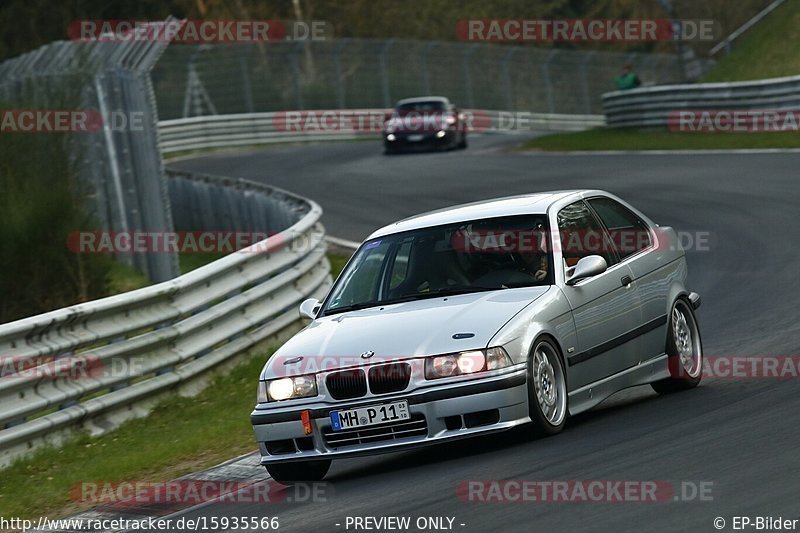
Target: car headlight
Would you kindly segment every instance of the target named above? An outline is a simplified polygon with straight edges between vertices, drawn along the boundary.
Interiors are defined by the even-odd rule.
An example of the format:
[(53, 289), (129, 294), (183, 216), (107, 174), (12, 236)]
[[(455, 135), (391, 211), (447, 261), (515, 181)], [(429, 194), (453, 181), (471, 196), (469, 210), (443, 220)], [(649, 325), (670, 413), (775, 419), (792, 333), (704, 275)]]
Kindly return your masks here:
[(429, 380), (475, 373), (476, 372), (499, 369), (511, 365), (512, 361), (505, 350), (501, 347), (494, 347), (484, 350), (475, 350), (438, 356), (433, 356), (426, 359), (425, 364), (425, 377)]
[(299, 398), (315, 396), (318, 394), (315, 376), (311, 375), (289, 377), (266, 381), (259, 382), (258, 395), (258, 399), (259, 403), (265, 403), (268, 401), (280, 401)]
[(507, 352), (501, 347), (493, 347), (485, 350), (486, 356), (486, 370), (494, 370), (510, 366), (513, 364)]
[(386, 136), (386, 140), (391, 142), (396, 140), (396, 136), (392, 133), (388, 133)]
[(436, 135), (437, 138), (443, 138), (446, 134), (447, 133), (443, 130), (441, 130), (437, 132)]

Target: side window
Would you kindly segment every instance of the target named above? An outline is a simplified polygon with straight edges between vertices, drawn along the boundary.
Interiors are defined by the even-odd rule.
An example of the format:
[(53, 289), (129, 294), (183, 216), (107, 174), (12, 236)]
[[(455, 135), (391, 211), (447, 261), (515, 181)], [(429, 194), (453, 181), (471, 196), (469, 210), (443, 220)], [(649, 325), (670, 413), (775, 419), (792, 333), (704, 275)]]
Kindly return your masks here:
[(649, 227), (638, 216), (614, 199), (598, 197), (589, 200), (589, 203), (606, 226), (616, 249), (622, 259), (647, 248), (651, 245), (651, 236)]
[(592, 255), (600, 255), (605, 259), (609, 267), (617, 262), (610, 243), (605, 232), (600, 223), (588, 207), (582, 200), (569, 205), (560, 210), (557, 216), (557, 220), (562, 254), (566, 267), (574, 266), (581, 258)]

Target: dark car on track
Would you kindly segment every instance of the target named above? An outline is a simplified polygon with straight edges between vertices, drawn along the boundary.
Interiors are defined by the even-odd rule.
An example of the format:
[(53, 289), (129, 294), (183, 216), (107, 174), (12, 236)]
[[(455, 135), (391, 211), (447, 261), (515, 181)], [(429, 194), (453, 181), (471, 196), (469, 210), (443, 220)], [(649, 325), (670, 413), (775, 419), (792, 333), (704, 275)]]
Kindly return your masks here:
[(445, 97), (429, 96), (405, 99), (398, 101), (393, 111), (384, 124), (383, 137), (385, 153), (389, 154), (404, 151), (426, 149), (445, 149), (467, 148), (466, 130), (467, 122), (464, 115)]

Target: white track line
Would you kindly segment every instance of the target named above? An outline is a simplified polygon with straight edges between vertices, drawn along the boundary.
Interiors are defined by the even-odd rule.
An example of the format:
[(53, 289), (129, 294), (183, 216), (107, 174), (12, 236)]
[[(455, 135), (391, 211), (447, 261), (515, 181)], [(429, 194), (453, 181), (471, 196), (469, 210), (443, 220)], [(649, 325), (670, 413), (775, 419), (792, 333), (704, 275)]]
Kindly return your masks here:
[(553, 155), (553, 156), (576, 155), (586, 156), (591, 155), (681, 155), (728, 155), (753, 154), (800, 153), (800, 148), (790, 148), (786, 149), (776, 148), (771, 148), (767, 149), (719, 149), (697, 150), (679, 149), (681, 150), (601, 150), (593, 151), (589, 150), (573, 151), (555, 151), (533, 150), (525, 150), (517, 152), (524, 155), (533, 156)]

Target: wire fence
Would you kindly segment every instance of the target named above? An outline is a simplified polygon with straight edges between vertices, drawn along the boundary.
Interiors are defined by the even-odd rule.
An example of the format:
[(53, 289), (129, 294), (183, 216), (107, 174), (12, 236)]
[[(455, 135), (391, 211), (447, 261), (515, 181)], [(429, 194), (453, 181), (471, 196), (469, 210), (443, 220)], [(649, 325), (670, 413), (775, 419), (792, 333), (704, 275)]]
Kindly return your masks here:
[(175, 43), (168, 48), (152, 72), (160, 120), (212, 114), (233, 114), (298, 109), (371, 108), (391, 107), (396, 100), (407, 97), (434, 94), (446, 96), (461, 107), (549, 113), (591, 114), (602, 113), (602, 94), (614, 89), (613, 79), (626, 62), (631, 62), (644, 85), (680, 82), (683, 78), (682, 68), (676, 55), (602, 52), (480, 44), (402, 40), (340, 39), (327, 41), (285, 42), (253, 44), (193, 45)]
[[(299, 109), (386, 109), (400, 98), (428, 94), (443, 94), (463, 108), (558, 114), (592, 115), (602, 113), (602, 94), (613, 88), (613, 79), (625, 62), (632, 62), (645, 86), (680, 81), (683, 75), (677, 56), (666, 54), (647, 55), (466, 43), (401, 40), (341, 39), (326, 41), (194, 45), (141, 40), (122, 42), (56, 42), (0, 64), (0, 99), (6, 106), (18, 108), (94, 110), (102, 119), (100, 128), (67, 136), (78, 177), (85, 186), (85, 205), (97, 229), (112, 232), (168, 232), (174, 229), (171, 203), (184, 201), (186, 187), (200, 187), (193, 182), (183, 187), (168, 185), (159, 148), (159, 122), (198, 116), (240, 115)], [(117, 258), (146, 274), (153, 281), (169, 280), (179, 274), (176, 254), (119, 254)], [(131, 121), (134, 114), (143, 117), (138, 127), (115, 128), (112, 120), (114, 112)]]
[[(73, 110), (101, 117), (99, 126), (71, 134), (66, 137), (84, 195), (85, 207), (97, 229), (108, 231), (167, 231), (172, 229), (169, 202), (156, 135), (155, 97), (149, 75), (150, 70), (166, 47), (166, 43), (133, 41), (127, 43), (105, 42), (56, 42), (0, 64), (0, 99), (4, 105), (17, 110)], [(178, 274), (177, 256), (167, 254), (120, 254), (116, 257), (157, 281), (170, 279)], [(114, 116), (126, 123), (114, 123)], [(137, 127), (132, 127), (133, 116), (137, 121)], [(53, 179), (67, 179), (64, 175)]]

